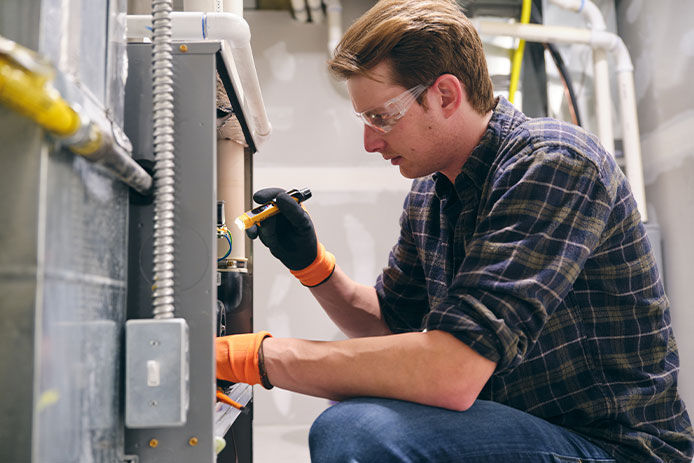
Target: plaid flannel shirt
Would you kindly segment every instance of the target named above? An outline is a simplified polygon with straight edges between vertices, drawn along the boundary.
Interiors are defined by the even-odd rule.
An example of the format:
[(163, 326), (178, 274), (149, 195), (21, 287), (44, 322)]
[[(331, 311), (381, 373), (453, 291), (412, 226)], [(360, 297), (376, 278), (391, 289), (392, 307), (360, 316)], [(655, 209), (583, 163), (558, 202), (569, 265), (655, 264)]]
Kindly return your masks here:
[(610, 452), (619, 462), (691, 462), (693, 433), (686, 409), (677, 392), (678, 353), (670, 323), (669, 305), (647, 236), (625, 175), (593, 136), (576, 126), (550, 119), (529, 119), (501, 97), (486, 131), (453, 184), (441, 173), (415, 180), (403, 208), (400, 237), (375, 285), (383, 315), (392, 332), (442, 330), (450, 333), (488, 359), (497, 362), (497, 368), (480, 395), (480, 399), (492, 400), (527, 412), (579, 433)]

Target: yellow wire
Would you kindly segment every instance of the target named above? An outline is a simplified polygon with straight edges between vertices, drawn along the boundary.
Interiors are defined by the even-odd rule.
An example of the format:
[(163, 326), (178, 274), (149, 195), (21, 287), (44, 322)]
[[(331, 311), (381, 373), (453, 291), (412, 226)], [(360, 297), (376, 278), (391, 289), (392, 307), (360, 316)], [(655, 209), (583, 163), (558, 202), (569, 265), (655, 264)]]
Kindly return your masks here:
[[(521, 65), (522, 62), (525, 44), (525, 40), (520, 39), (517, 47), (513, 54), (509, 90), (509, 101), (514, 104), (515, 95), (520, 77)], [(523, 0), (520, 24), (528, 24), (530, 19), (531, 7), (531, 0)]]

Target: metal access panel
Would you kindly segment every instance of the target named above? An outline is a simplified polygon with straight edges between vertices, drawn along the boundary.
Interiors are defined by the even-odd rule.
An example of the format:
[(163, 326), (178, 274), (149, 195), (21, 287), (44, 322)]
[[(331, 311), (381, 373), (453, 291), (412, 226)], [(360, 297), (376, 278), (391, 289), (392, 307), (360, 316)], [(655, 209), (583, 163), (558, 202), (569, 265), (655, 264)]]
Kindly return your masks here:
[[(176, 190), (175, 211), (175, 316), (186, 320), (189, 332), (189, 405), (184, 424), (180, 426), (126, 429), (125, 442), (126, 453), (138, 456), (141, 463), (214, 462), (214, 414), (215, 372), (213, 342), (216, 318), (216, 160), (215, 53), (221, 48), (217, 42), (174, 44), (173, 56), (175, 99), (175, 172)], [(126, 85), (125, 116), (125, 130), (133, 145), (133, 155), (147, 167), (153, 162), (152, 145), (151, 44), (131, 43), (128, 47), (128, 79)], [(152, 273), (153, 207), (150, 200), (132, 194), (129, 220), (128, 319), (147, 319), (152, 317), (151, 300)], [(141, 379), (156, 381), (156, 365), (148, 362), (158, 358), (155, 354), (143, 356), (144, 367), (124, 372), (127, 383), (132, 375), (152, 374)]]

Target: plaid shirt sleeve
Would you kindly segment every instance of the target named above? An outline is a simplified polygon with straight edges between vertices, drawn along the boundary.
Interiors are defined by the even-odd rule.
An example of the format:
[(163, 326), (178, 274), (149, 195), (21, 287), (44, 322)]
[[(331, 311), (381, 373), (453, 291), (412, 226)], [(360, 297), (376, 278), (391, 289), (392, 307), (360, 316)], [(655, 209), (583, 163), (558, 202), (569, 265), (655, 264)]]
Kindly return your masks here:
[(494, 175), (486, 201), (481, 206), (483, 219), (479, 222), (465, 248), (465, 258), (449, 287), (447, 297), (427, 314), (423, 323), (427, 329), (438, 329), (450, 332), (482, 355), (498, 363), (497, 374), (515, 368), (536, 341), (548, 318), (568, 293), (586, 261), (598, 244), (610, 212), (610, 199), (597, 168), (591, 161), (568, 150), (554, 147), (522, 153), (514, 157)]

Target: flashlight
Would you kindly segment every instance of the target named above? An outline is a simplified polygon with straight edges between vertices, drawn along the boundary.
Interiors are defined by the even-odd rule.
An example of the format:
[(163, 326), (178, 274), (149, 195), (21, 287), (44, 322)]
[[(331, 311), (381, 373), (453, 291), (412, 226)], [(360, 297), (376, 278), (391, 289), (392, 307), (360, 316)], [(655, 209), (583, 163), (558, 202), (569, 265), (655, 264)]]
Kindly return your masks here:
[[(246, 212), (238, 217), (235, 221), (235, 223), (241, 230), (245, 230), (258, 223), (278, 213), (279, 209), (273, 201), (270, 201)], [(300, 190), (294, 189), (287, 191), (287, 194), (299, 203), (300, 203), (310, 198), (312, 194), (308, 187)]]

